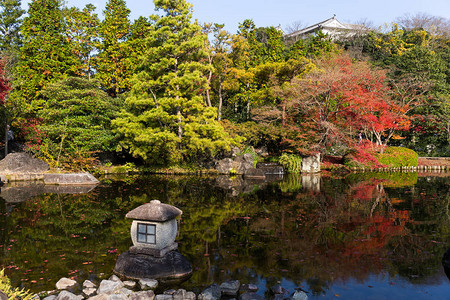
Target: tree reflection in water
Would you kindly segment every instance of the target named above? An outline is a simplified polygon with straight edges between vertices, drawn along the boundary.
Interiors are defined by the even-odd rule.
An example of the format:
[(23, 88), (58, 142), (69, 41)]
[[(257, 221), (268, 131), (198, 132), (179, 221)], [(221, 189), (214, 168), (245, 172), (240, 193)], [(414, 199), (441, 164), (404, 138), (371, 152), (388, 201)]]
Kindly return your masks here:
[(59, 277), (73, 277), (81, 281), (88, 278), (95, 280), (111, 275), (117, 255), (127, 250), (131, 243), (129, 232), (130, 221), (124, 218), (126, 212), (155, 198), (180, 208), (184, 211), (180, 222), (179, 251), (189, 259), (194, 269), (193, 277), (184, 284), (185, 288), (197, 291), (210, 284), (238, 278), (241, 282), (260, 284), (262, 293), (277, 282), (287, 282), (310, 291), (312, 297), (331, 294), (335, 286), (349, 284), (348, 289), (375, 280), (392, 283), (392, 288), (400, 289), (394, 282), (400, 279), (414, 285), (427, 285), (431, 279), (435, 285), (446, 279), (442, 269), (442, 258), (448, 247), (450, 227), (449, 206), (449, 177), (418, 177), (415, 173), (354, 175), (341, 179), (322, 178), (319, 185), (309, 189), (301, 177), (287, 177), (283, 181), (262, 184), (222, 178), (159, 176), (128, 178), (124, 180), (104, 180), (92, 193), (80, 195), (45, 194), (21, 203), (1, 202), (1, 263), (16, 286), (24, 286), (34, 291), (51, 290)]

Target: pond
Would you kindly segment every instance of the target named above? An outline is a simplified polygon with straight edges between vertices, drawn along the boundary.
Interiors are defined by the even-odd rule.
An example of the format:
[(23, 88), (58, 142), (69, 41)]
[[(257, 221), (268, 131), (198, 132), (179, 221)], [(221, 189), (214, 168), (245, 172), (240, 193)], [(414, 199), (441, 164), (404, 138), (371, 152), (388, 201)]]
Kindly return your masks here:
[(179, 226), (179, 251), (190, 261), (194, 271), (191, 278), (179, 286), (197, 293), (210, 284), (236, 279), (243, 283), (253, 283), (259, 287), (258, 293), (269, 298), (269, 288), (279, 283), (290, 292), (299, 287), (307, 291), (310, 299), (449, 299), (450, 284), (441, 262), (443, 255), (450, 246), (450, 173), (440, 175), (409, 173), (367, 173), (350, 175), (342, 178), (287, 176), (266, 182), (246, 181), (239, 177), (157, 176), (132, 176), (102, 179), (101, 184), (91, 191), (80, 194), (64, 194), (48, 191), (25, 200), (0, 200), (0, 264), (15, 286), (24, 287), (34, 292), (53, 290), (59, 278), (70, 277), (82, 283), (86, 278), (97, 282), (111, 275), (118, 255), (126, 251), (132, 244), (129, 232), (131, 220), (124, 218), (127, 212), (153, 199), (176, 206), (183, 211)]

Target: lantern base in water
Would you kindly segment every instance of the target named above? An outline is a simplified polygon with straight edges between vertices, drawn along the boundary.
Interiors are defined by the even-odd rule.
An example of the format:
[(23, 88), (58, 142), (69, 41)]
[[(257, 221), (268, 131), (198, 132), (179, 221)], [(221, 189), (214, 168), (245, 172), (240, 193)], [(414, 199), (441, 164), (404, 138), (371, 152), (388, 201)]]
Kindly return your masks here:
[(130, 250), (121, 254), (117, 259), (114, 271), (118, 276), (130, 279), (137, 280), (145, 278), (163, 281), (184, 280), (189, 278), (192, 273), (192, 267), (188, 260), (183, 255), (177, 251), (171, 251), (162, 257), (155, 257), (150, 255), (139, 253), (132, 253)]

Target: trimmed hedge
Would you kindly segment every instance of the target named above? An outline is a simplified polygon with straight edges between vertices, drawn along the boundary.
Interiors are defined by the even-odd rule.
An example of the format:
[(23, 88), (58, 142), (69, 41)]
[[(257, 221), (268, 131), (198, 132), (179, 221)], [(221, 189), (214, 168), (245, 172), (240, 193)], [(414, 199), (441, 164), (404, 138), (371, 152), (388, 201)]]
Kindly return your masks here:
[(418, 155), (415, 151), (402, 147), (387, 147), (383, 153), (376, 154), (376, 157), (379, 163), (391, 168), (404, 167), (418, 166)]

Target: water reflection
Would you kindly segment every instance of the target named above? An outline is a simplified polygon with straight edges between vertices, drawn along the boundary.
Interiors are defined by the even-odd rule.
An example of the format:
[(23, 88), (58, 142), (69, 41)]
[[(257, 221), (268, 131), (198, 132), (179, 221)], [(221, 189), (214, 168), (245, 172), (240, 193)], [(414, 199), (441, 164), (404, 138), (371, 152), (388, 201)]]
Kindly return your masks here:
[(98, 185), (46, 185), (41, 182), (31, 182), (27, 181), (25, 182), (14, 182), (3, 185), (0, 189), (0, 197), (8, 203), (17, 203), (26, 201), (34, 197), (44, 194), (48, 193), (57, 194), (84, 194), (88, 193), (94, 189)]
[[(180, 250), (190, 261), (194, 269), (193, 276), (183, 286), (188, 289), (199, 290), (209, 284), (234, 279), (259, 285), (261, 294), (280, 281), (290, 288), (301, 287), (309, 291), (312, 299), (338, 294), (345, 298), (355, 298), (360, 293), (382, 296), (398, 293), (400, 299), (411, 296), (412, 291), (427, 290), (430, 299), (448, 291), (449, 284), (442, 267), (442, 255), (447, 251), (450, 231), (449, 204), (449, 177), (418, 177), (416, 173), (380, 173), (374, 174), (353, 175), (343, 179), (288, 177), (280, 181), (257, 183), (238, 178), (176, 177), (172, 176), (128, 177), (124, 180), (106, 180), (89, 194), (71, 195), (46, 194), (22, 203), (1, 203), (1, 263), (14, 283), (36, 291), (53, 289), (55, 282), (62, 276), (96, 280), (111, 275), (118, 254), (127, 250), (131, 242), (128, 233), (130, 222), (124, 218), (126, 212), (154, 198), (183, 209), (179, 238)], [(14, 206), (9, 212), (6, 205)]]
[(450, 281), (450, 248), (449, 248), (444, 255), (442, 260), (442, 264), (444, 268), (444, 270), (446, 274)]

